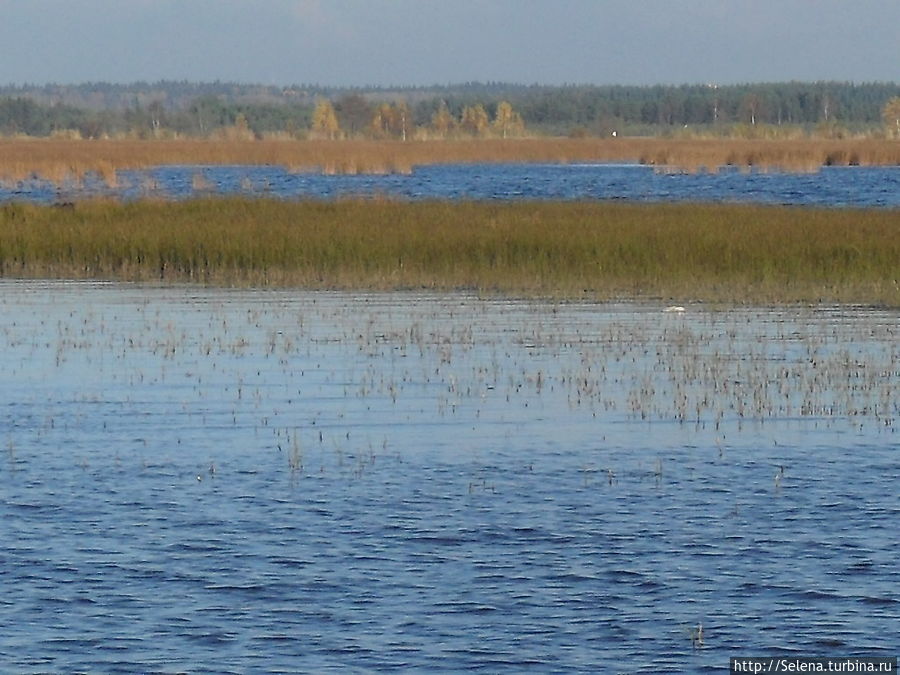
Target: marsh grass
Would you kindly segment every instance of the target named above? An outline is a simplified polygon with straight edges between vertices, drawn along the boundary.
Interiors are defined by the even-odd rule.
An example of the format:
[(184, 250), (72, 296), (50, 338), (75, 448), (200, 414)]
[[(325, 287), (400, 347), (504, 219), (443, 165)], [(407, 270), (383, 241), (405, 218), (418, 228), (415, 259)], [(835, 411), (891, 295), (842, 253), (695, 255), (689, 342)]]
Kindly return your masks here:
[(64, 208), (23, 204), (0, 206), (0, 273), (7, 277), (87, 278), (198, 283), (229, 286), (272, 286), (347, 289), (472, 289), (482, 292), (570, 298), (646, 297), (688, 300), (769, 302), (824, 301), (875, 303), (900, 307), (900, 218), (897, 210), (835, 210), (738, 205), (665, 204), (416, 202), (412, 203), (372, 200), (293, 202), (244, 198), (210, 198), (177, 203), (85, 201)]
[(116, 171), (170, 165), (276, 165), (297, 172), (319, 172), (327, 174), (408, 173), (417, 165), (456, 163), (552, 162), (557, 163), (590, 162), (626, 162), (657, 166), (660, 170), (711, 171), (727, 166), (764, 170), (817, 171), (821, 166), (874, 165), (900, 165), (900, 140), (858, 139), (718, 139), (651, 138), (581, 139), (555, 138), (401, 141), (172, 140), (168, 141), (102, 140), (86, 141), (53, 138), (0, 140), (0, 181), (17, 182), (36, 176), (54, 183), (83, 180), (90, 173), (113, 185), (116, 180)]

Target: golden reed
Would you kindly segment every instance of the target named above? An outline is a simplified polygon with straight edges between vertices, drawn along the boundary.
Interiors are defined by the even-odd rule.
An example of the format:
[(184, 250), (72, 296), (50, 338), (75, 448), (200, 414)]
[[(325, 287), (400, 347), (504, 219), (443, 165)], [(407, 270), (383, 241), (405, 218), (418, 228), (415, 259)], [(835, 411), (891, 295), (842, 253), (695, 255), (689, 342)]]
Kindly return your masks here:
[(292, 171), (343, 174), (368, 173), (409, 173), (414, 166), (443, 163), (553, 162), (558, 163), (599, 162), (626, 162), (657, 166), (662, 170), (691, 171), (715, 171), (724, 165), (765, 170), (814, 171), (827, 165), (900, 166), (900, 140), (870, 139), (703, 139), (613, 138), (606, 139), (528, 138), (524, 139), (492, 139), (401, 141), (347, 140), (110, 140), (12, 139), (0, 140), (0, 180), (18, 181), (35, 176), (57, 183), (80, 180), (88, 173), (97, 174), (109, 183), (115, 183), (117, 170), (170, 165), (277, 165)]

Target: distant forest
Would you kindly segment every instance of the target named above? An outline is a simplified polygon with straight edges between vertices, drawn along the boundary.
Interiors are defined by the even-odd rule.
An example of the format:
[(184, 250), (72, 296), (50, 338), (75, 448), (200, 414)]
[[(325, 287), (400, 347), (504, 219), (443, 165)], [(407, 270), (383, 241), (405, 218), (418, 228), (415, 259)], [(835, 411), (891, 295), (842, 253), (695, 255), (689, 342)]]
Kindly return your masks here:
[(797, 82), (728, 85), (636, 86), (557, 86), (475, 83), (446, 86), (397, 88), (333, 88), (318, 86), (280, 87), (217, 82), (203, 83), (164, 81), (157, 83), (0, 86), (0, 134), (42, 137), (56, 135), (85, 138), (118, 137), (153, 138), (226, 136), (240, 138), (285, 137), (302, 138), (323, 130), (331, 137), (448, 137), (466, 135), (531, 134), (584, 136), (706, 134), (765, 136), (795, 133), (846, 134), (882, 132), (887, 121), (886, 106), (900, 94), (897, 83)]

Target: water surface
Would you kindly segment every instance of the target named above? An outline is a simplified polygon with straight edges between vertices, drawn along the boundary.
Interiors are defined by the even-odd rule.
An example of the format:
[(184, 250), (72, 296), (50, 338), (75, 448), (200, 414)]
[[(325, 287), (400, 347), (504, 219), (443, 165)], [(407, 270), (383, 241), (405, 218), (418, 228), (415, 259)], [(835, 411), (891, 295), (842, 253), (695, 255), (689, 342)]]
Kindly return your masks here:
[[(897, 312), (847, 307), (664, 311), (662, 306), (623, 304), (556, 304), (455, 295), (318, 293), (0, 281), (0, 412), (2, 420), (0, 661), (9, 672), (264, 671), (349, 672), (369, 670), (639, 672), (719, 671), (738, 654), (897, 655), (900, 581), (896, 558), (900, 354)], [(703, 623), (704, 644), (692, 644), (691, 629)]]
[(96, 180), (60, 188), (36, 179), (0, 188), (0, 201), (21, 200), (43, 202), (68, 201), (91, 195), (105, 195), (128, 199), (147, 197), (182, 199), (198, 195), (237, 194), (270, 196), (286, 199), (334, 199), (344, 197), (390, 197), (403, 199), (498, 200), (524, 199), (545, 200), (595, 200), (744, 202), (835, 207), (900, 207), (900, 167), (827, 167), (816, 173), (744, 172), (732, 169), (700, 174), (664, 173), (647, 166), (602, 164), (482, 164), (416, 166), (410, 175), (321, 175), (313, 173), (290, 173), (279, 167), (256, 166), (164, 167), (147, 171), (124, 171), (119, 173), (119, 186), (112, 190)]

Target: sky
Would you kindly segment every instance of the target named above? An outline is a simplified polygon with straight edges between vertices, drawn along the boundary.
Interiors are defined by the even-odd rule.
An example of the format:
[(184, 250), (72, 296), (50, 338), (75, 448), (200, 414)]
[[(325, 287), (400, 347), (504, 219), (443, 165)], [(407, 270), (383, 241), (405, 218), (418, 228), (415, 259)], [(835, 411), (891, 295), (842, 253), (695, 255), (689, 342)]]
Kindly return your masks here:
[(176, 80), (347, 86), (408, 86), (498, 81), (525, 84), (629, 84), (734, 83), (795, 80), (900, 81), (900, 0), (0, 0), (0, 84), (26, 84)]

